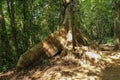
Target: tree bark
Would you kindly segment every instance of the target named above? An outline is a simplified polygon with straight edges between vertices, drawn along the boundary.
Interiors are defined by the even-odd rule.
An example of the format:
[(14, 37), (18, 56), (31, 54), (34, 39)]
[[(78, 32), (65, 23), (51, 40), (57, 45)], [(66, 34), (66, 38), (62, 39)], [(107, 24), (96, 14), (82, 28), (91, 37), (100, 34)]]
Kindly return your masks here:
[(68, 31), (67, 40), (68, 38), (67, 45), (68, 43), (67, 47), (68, 45), (72, 46), (72, 49), (75, 50), (75, 43), (74, 30), (74, 10), (73, 12), (74, 5), (72, 0), (63, 0), (64, 7), (63, 5), (64, 9), (63, 11), (65, 12), (63, 12), (64, 14), (63, 18), (64, 16), (63, 26), (65, 26), (65, 29)]
[(33, 13), (34, 3), (33, 5), (34, 1), (35, 0), (31, 0), (30, 9), (30, 27), (32, 27), (32, 25)]
[(8, 37), (6, 29), (6, 26), (3, 12), (2, 7), (2, 2), (0, 2), (0, 24), (1, 32), (0, 36), (1, 42), (0, 48), (3, 48), (1, 49), (3, 53), (4, 51), (4, 57), (9, 58), (9, 57), (11, 54), (10, 55), (11, 51), (11, 48)]
[(120, 45), (119, 47), (120, 43), (120, 40), (119, 42), (120, 38), (120, 0), (117, 4), (116, 2), (115, 11), (116, 9), (115, 13), (116, 11), (116, 17), (114, 22), (115, 36), (115, 43), (116, 41), (115, 45), (114, 50), (116, 50), (120, 49)]
[(42, 60), (47, 59), (49, 58), (47, 57), (52, 57), (53, 56), (57, 53), (63, 49), (64, 43), (65, 45), (66, 40), (65, 35), (66, 37), (66, 33), (65, 29), (62, 28), (60, 31), (60, 34), (59, 32), (55, 32), (51, 34), (48, 38), (44, 39), (44, 40), (33, 47), (25, 52), (25, 53), (21, 55), (19, 59), (16, 67), (18, 71), (28, 66), (31, 66), (29, 65), (36, 61), (40, 59)]
[(119, 26), (120, 28), (119, 23), (119, 18), (120, 14), (119, 16), (120, 13), (118, 12), (117, 11), (117, 16), (116, 16), (114, 24), (115, 30), (115, 43), (116, 41), (115, 46), (114, 50), (115, 48), (115, 50), (119, 49), (119, 44), (120, 44), (119, 40), (120, 38), (119, 37), (120, 33), (119, 35), (120, 31), (119, 33), (120, 29)]
[(18, 48), (17, 37), (16, 34), (17, 36), (15, 24), (15, 19), (14, 12), (15, 14), (14, 7), (14, 0), (7, 0), (8, 13), (9, 13), (10, 20), (11, 30), (13, 43), (15, 48), (15, 52), (18, 53)]
[(26, 6), (26, 4), (27, 6), (26, 1), (23, 0), (23, 34), (24, 32), (23, 37), (23, 42), (24, 40), (23, 45), (24, 48), (25, 46), (24, 50), (27, 50), (28, 48), (28, 40), (26, 40), (27, 36), (27, 31), (25, 30), (27, 30), (26, 26), (27, 28), (26, 23), (27, 25), (26, 20), (27, 20), (26, 17), (26, 9), (24, 9), (28, 7)]
[[(52, 57), (58, 53), (59, 52), (63, 50), (64, 50), (67, 39), (66, 41), (67, 32), (68, 33), (66, 29), (64, 27), (60, 29), (60, 30), (53, 33), (47, 38), (43, 40), (39, 43), (30, 49), (26, 51), (26, 52), (21, 55), (17, 63), (17, 66), (16, 67), (18, 71), (25, 68), (32, 65), (29, 64), (32, 64), (40, 59), (42, 60), (47, 59), (50, 57)], [(88, 42), (91, 42), (84, 34), (79, 31), (79, 29), (75, 28), (75, 32), (76, 32), (75, 38), (78, 43), (79, 44), (84, 45), (88, 45)]]

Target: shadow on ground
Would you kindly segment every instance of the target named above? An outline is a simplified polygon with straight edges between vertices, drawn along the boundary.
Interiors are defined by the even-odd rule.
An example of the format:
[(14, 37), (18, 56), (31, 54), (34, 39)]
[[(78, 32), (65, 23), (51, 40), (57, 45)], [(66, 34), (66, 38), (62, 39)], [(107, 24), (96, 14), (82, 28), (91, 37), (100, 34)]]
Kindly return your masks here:
[[(15, 73), (15, 72), (11, 70), (7, 72), (3, 73), (0, 74), (0, 80), (120, 80), (120, 51), (108, 51), (108, 52), (103, 62), (98, 60), (98, 62), (94, 64), (93, 64), (94, 62), (90, 60), (85, 61), (81, 58), (77, 57), (73, 54), (70, 53), (72, 52), (67, 52), (70, 54), (66, 54), (64, 51), (62, 55), (58, 55), (51, 59), (47, 61), (47, 65), (46, 62), (42, 63), (43, 64), (37, 63), (40, 64), (35, 66), (31, 69), (22, 71), (18, 73)], [(49, 65), (48, 63), (49, 61)]]

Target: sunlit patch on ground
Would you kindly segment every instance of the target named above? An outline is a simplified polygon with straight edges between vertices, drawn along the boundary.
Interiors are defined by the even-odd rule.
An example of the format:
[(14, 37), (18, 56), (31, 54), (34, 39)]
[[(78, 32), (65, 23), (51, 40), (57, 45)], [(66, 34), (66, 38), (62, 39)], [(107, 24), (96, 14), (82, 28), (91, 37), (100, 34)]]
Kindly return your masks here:
[[(88, 57), (86, 60), (87, 62), (82, 61), (81, 59), (77, 58), (71, 54), (70, 53), (67, 55), (59, 59), (58, 58), (59, 65), (58, 63), (57, 66), (52, 67), (45, 71), (40, 79), (43, 80), (119, 80), (120, 78), (118, 77), (119, 79), (114, 78), (114, 77), (119, 76), (118, 72), (120, 68), (119, 64), (120, 64), (120, 53), (118, 52), (117, 51), (114, 55), (110, 55), (106, 56), (101, 60), (102, 57), (94, 52), (88, 52), (90, 51), (86, 52), (86, 56)], [(98, 60), (96, 61), (101, 63), (91, 64), (92, 62), (89, 60), (87, 61), (88, 58)], [(113, 69), (112, 65), (113, 66), (116, 66), (114, 65), (119, 66), (119, 67)], [(111, 79), (109, 79), (109, 75), (107, 74), (108, 72), (111, 76)], [(111, 66), (110, 70), (112, 71), (108, 71), (108, 67)], [(118, 70), (116, 73), (117, 68)], [(56, 62), (57, 63), (57, 59)], [(113, 70), (115, 69), (115, 71)]]
[(120, 80), (120, 66), (109, 66), (111, 67), (106, 67), (103, 72), (102, 80)]
[[(60, 68), (60, 70), (57, 70), (52, 68), (45, 72), (41, 78), (39, 79), (44, 80), (52, 80), (50, 79), (55, 80), (95, 80), (100, 78), (100, 75), (99, 72), (100, 74), (99, 70), (97, 70), (99, 68), (95, 68), (97, 69), (95, 70), (88, 69), (87, 67), (72, 67), (72, 68), (64, 66), (64, 67), (57, 66), (56, 68)], [(53, 71), (50, 71), (51, 70)], [(97, 74), (96, 72), (97, 71)]]
[[(101, 51), (101, 53), (103, 52), (105, 56), (101, 56), (101, 55), (96, 52), (98, 51), (96, 51), (84, 46), (80, 47), (78, 47), (78, 50), (74, 52), (72, 51), (67, 50), (63, 50), (60, 55), (58, 55), (53, 58), (49, 60), (51, 65), (46, 65), (40, 64), (36, 66), (32, 69), (31, 70), (23, 71), (19, 73), (8, 72), (1, 74), (0, 75), (0, 80), (120, 80), (120, 73), (119, 75), (120, 69), (120, 51), (107, 51), (107, 56), (106, 53), (103, 51)], [(84, 53), (84, 55), (81, 54)]]

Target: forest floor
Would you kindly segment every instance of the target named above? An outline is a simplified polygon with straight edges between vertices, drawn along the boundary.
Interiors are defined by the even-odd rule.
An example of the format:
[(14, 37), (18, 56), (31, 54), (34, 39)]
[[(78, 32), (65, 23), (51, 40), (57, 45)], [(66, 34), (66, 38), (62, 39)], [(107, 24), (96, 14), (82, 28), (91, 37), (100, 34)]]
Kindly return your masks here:
[(61, 54), (57, 55), (50, 59), (46, 60), (45, 60), (42, 62), (37, 63), (37, 65), (25, 70), (18, 72), (20, 73), (14, 72), (14, 68), (11, 70), (6, 71), (8, 72), (0, 73), (0, 80), (120, 80), (120, 50), (114, 51), (112, 45), (101, 44), (100, 47), (101, 49), (98, 51), (102, 53), (102, 59), (99, 59), (99, 54), (93, 54), (98, 52), (94, 50), (89, 50), (87, 51), (92, 52), (94, 60), (89, 57), (85, 58), (87, 57), (80, 58), (77, 54), (71, 54), (71, 52), (70, 51), (66, 52), (69, 54), (65, 54), (66, 51), (61, 52)]

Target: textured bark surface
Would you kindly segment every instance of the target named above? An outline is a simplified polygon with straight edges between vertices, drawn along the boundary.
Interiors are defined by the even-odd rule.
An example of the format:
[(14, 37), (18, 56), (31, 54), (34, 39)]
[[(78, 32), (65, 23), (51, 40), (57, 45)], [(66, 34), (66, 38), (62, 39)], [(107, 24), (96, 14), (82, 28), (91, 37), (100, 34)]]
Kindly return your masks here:
[[(20, 56), (19, 61), (18, 59), (17, 67), (16, 65), (17, 70), (24, 68), (28, 66), (32, 66), (29, 64), (31, 64), (40, 59), (44, 60), (45, 59), (49, 59), (47, 58), (52, 57), (60, 51), (66, 46), (66, 40), (67, 32), (65, 28), (61, 28), (60, 30), (53, 33), (41, 42), (36, 45), (32, 48), (28, 50)], [(77, 44), (81, 44), (86, 45), (88, 44), (88, 40), (90, 40), (86, 38), (85, 35), (82, 34), (79, 30), (80, 29), (75, 29), (76, 31), (75, 40), (76, 38)]]
[(53, 56), (61, 50), (62, 50), (64, 43), (65, 45), (65, 39), (66, 41), (65, 37), (66, 33), (64, 29), (63, 28), (59, 31), (61, 32), (55, 32), (53, 33), (47, 38), (41, 42), (39, 43), (29, 50), (28, 50), (20, 56), (20, 57), (17, 64), (17, 70), (23, 68), (27, 66), (31, 66), (29, 65), (31, 64), (35, 61), (41, 58), (43, 58), (44, 61), (45, 58), (52, 57)]
[(11, 0), (7, 0), (7, 4), (8, 12), (10, 20), (10, 23), (12, 36), (13, 43), (15, 48), (13, 48), (16, 53), (20, 52), (18, 50), (18, 44), (17, 35), (15, 21), (15, 15), (14, 4), (14, 0), (9, 1)]
[(119, 22), (120, 18), (120, 1), (118, 1), (115, 6), (116, 16), (114, 22), (115, 36), (115, 44), (116, 42), (114, 50), (119, 50), (120, 48), (120, 34), (119, 36), (120, 32), (120, 20)]

